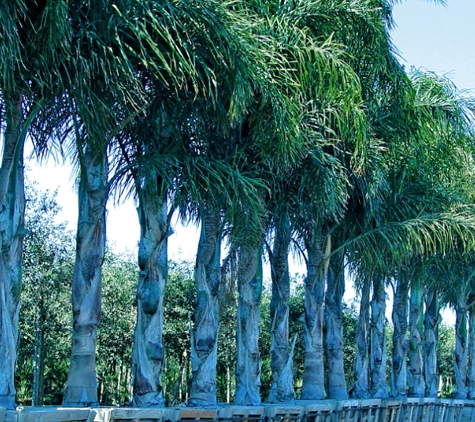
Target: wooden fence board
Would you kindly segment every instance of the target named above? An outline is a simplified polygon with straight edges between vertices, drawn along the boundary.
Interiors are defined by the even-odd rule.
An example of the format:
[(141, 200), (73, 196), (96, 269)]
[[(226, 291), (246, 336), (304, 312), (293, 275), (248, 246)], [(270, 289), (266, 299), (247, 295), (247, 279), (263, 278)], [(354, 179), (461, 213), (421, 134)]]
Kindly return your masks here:
[(297, 401), (291, 404), (269, 404), (258, 406), (242, 406), (226, 405), (211, 407), (142, 408), (121, 408), (117, 407), (91, 408), (40, 407), (20, 407), (16, 410), (6, 410), (0, 406), (0, 422), (191, 422), (195, 421), (206, 422), (216, 421), (221, 422), (475, 422), (475, 400), (454, 400), (430, 398), (409, 398), (404, 400), (388, 399)]

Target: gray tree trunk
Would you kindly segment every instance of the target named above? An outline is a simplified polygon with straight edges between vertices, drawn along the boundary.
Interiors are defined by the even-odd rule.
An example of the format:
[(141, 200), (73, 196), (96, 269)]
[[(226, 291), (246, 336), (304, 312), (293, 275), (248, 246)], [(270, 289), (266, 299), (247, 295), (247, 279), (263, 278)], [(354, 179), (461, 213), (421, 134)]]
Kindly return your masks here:
[(105, 218), (108, 189), (107, 179), (108, 173), (106, 152), (93, 151), (91, 146), (87, 146), (81, 164), (81, 175), (78, 196), (79, 201), (77, 234), (76, 241), (76, 258), (72, 283), (73, 326), (72, 335), (72, 346), (69, 369), (66, 387), (63, 394), (63, 406), (88, 406), (98, 404), (97, 380), (95, 363), (96, 341), (96, 331), (99, 323), (101, 311), (101, 285), (102, 265), (104, 257), (106, 237), (106, 229)]
[[(305, 305), (304, 324), (303, 328), (304, 334), (305, 351), (303, 381), (301, 395), (301, 400), (320, 400), (325, 398), (324, 377), (323, 324), (324, 326), (324, 297), (326, 272), (324, 260), (323, 239), (320, 233), (315, 232), (312, 238), (308, 241), (306, 246), (307, 252), (307, 276), (305, 280)], [(330, 250), (330, 241), (328, 240), (328, 250)]]
[(325, 296), (326, 350), (326, 354), (328, 369), (328, 377), (327, 381), (328, 395), (329, 399), (347, 399), (348, 397), (344, 368), (343, 353), (343, 297), (345, 290), (344, 254), (340, 252), (332, 257), (329, 265), (329, 269), (327, 277), (327, 290)]
[(436, 287), (432, 286), (428, 291), (426, 297), (426, 309), (424, 319), (424, 370), (426, 387), (425, 394), (428, 397), (437, 397), (438, 385), (439, 378), (437, 368), (437, 352), (436, 348), (438, 339), (438, 326), (440, 319), (438, 293)]
[(141, 230), (138, 255), (139, 275), (136, 298), (137, 304), (137, 320), (135, 329), (132, 361), (133, 407), (164, 407), (164, 401), (161, 380), (164, 363), (163, 330), (163, 309), (164, 293), (167, 276), (167, 242), (168, 232), (167, 203), (166, 196), (158, 192), (159, 182), (149, 180), (144, 187), (138, 189), (139, 204), (137, 208)]
[(455, 382), (454, 397), (457, 399), (466, 399), (468, 391), (467, 386), (467, 372), (468, 350), (467, 312), (467, 295), (462, 291), (455, 306), (456, 317), (455, 334), (455, 345), (454, 364)]
[(191, 340), (191, 357), (192, 371), (190, 387), (189, 405), (194, 406), (213, 405), (217, 404), (216, 390), (217, 345), (218, 341), (219, 317), (219, 290), (221, 282), (221, 219), (219, 210), (213, 210), (205, 208), (202, 215), (201, 232), (194, 275), (197, 286), (197, 300), (195, 310), (195, 322)]
[(407, 365), (406, 361), (408, 341), (407, 339), (408, 317), (408, 307), (409, 279), (404, 271), (400, 271), (398, 275), (392, 314), (393, 328), (393, 342), (392, 359), (391, 382), (391, 397), (407, 397)]
[(468, 388), (468, 399), (475, 399), (475, 312), (474, 307), (475, 299), (475, 295), (471, 294), (469, 298), (469, 302), (471, 306), (469, 313), (469, 322), (468, 359), (468, 374), (467, 378)]
[(6, 124), (2, 160), (0, 171), (0, 360), (1, 364), (0, 377), (0, 406), (10, 409), (14, 409), (16, 392), (14, 384), (14, 377), (17, 354), (18, 338), (18, 327), (21, 286), (21, 262), (23, 246), (24, 228), (24, 215), (25, 205), (23, 155), (24, 140), (21, 134), (22, 100), (19, 94), (13, 101), (5, 97)]
[(423, 365), (423, 344), (422, 340), (423, 330), (423, 292), (420, 280), (415, 279), (411, 285), (409, 325), (410, 329), (409, 348), (408, 388), (408, 395), (411, 397), (423, 397), (425, 392), (425, 387)]
[(362, 288), (360, 306), (360, 310), (356, 327), (356, 354), (354, 372), (354, 383), (351, 390), (351, 396), (355, 398), (368, 398), (371, 396), (369, 382), (369, 341), (370, 307), (370, 300), (371, 284), (367, 279)]
[(386, 365), (387, 359), (386, 355), (385, 320), (386, 300), (385, 293), (384, 278), (379, 275), (374, 275), (373, 280), (373, 297), (371, 303), (371, 337), (370, 368), (371, 392), (373, 397), (378, 398), (386, 398), (389, 396), (388, 391), (388, 385), (386, 377)]
[(271, 349), (270, 353), (271, 359), (271, 387), (268, 400), (270, 403), (289, 402), (294, 400), (292, 358), (289, 348), (289, 309), (288, 302), (290, 295), (290, 279), (288, 263), (288, 258), (290, 239), (290, 226), (288, 220), (284, 217), (277, 220), (274, 240), (273, 251), (269, 253), (271, 269), (272, 289), (272, 295), (270, 307), (271, 327)]
[(259, 334), (259, 307), (262, 291), (262, 264), (260, 247), (242, 246), (239, 251), (238, 274), (238, 290), (239, 294), (237, 314), (237, 352), (235, 405), (257, 405), (261, 404), (260, 391), (260, 384), (261, 364), (258, 344)]

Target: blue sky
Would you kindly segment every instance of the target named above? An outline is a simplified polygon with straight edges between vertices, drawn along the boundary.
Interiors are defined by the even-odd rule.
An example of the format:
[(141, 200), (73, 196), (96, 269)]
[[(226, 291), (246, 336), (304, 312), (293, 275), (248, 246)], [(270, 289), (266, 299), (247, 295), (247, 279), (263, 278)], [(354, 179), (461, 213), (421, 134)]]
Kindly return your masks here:
[(403, 59), (401, 62), (409, 68), (411, 66), (420, 67), (440, 73), (449, 73), (452, 79), (459, 89), (475, 89), (475, 0), (447, 0), (446, 7), (422, 0), (405, 0), (394, 7), (394, 19), (397, 25), (392, 34), (394, 44), (398, 48)]

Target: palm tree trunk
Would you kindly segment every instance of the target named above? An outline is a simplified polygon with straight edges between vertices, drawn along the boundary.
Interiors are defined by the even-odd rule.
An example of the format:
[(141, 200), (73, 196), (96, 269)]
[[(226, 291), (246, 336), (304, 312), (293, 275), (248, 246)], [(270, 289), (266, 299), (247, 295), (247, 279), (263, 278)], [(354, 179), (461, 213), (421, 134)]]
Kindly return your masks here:
[(408, 385), (408, 395), (411, 397), (424, 397), (425, 387), (423, 367), (423, 352), (422, 348), (423, 322), (423, 292), (420, 280), (415, 279), (411, 285), (410, 308), (410, 314), (409, 323), (410, 329), (409, 352)]
[(469, 303), (472, 305), (469, 312), (469, 331), (468, 348), (469, 346), (468, 355), (468, 375), (467, 379), (468, 385), (468, 399), (475, 399), (475, 311), (473, 306), (475, 299), (475, 295), (471, 294), (469, 297)]
[(426, 397), (437, 397), (438, 385), (439, 378), (437, 368), (437, 352), (436, 348), (438, 339), (438, 325), (440, 320), (438, 294), (436, 287), (432, 286), (427, 292), (426, 301), (426, 309), (424, 319), (424, 368), (426, 388), (425, 393)]
[(259, 308), (262, 291), (262, 271), (261, 248), (244, 245), (239, 249), (238, 276), (238, 290), (239, 294), (237, 314), (237, 344), (236, 381), (235, 404), (245, 406), (261, 404), (260, 391), (260, 382), (261, 364), (258, 344), (259, 336)]
[(217, 403), (216, 392), (216, 379), (217, 351), (219, 320), (219, 306), (218, 295), (221, 282), (220, 254), (221, 244), (221, 219), (219, 210), (213, 210), (205, 208), (203, 212), (201, 228), (201, 234), (198, 248), (195, 272), (195, 279), (197, 286), (197, 299), (195, 311), (195, 321), (193, 333), (191, 339), (191, 353), (192, 371), (190, 389), (189, 405), (195, 406), (202, 405), (213, 405)]
[(304, 362), (303, 381), (301, 395), (301, 400), (320, 400), (325, 398), (324, 379), (323, 325), (324, 323), (324, 300), (325, 278), (323, 240), (321, 234), (315, 232), (312, 237), (307, 243), (306, 247), (307, 251), (307, 276), (305, 280), (305, 301), (304, 332), (305, 354)]
[(352, 397), (357, 398), (370, 398), (369, 381), (369, 334), (370, 312), (370, 301), (371, 283), (366, 280), (362, 288), (360, 306), (360, 310), (356, 327), (356, 353), (354, 373), (354, 383), (352, 389)]
[(138, 213), (141, 230), (138, 257), (138, 263), (140, 271), (137, 289), (137, 320), (135, 329), (132, 362), (133, 406), (140, 407), (164, 407), (164, 400), (162, 390), (162, 374), (164, 362), (163, 331), (163, 309), (164, 293), (167, 276), (167, 241), (168, 233), (167, 202), (165, 195), (159, 193), (160, 182), (151, 180), (142, 188), (138, 187), (138, 194), (139, 200)]
[(270, 403), (287, 402), (294, 400), (293, 379), (292, 362), (289, 347), (289, 309), (288, 302), (290, 295), (290, 278), (288, 264), (288, 256), (290, 240), (290, 227), (288, 219), (284, 217), (277, 221), (276, 226), (273, 250), (270, 254), (271, 273), (272, 285), (272, 295), (270, 307), (271, 327), (271, 387), (268, 400)]
[(373, 297), (371, 303), (371, 351), (370, 370), (371, 388), (372, 396), (376, 398), (388, 398), (388, 386), (386, 376), (386, 364), (387, 360), (386, 353), (385, 322), (386, 299), (385, 297), (384, 278), (378, 274), (373, 276)]
[(327, 383), (328, 391), (328, 397), (331, 399), (347, 399), (348, 397), (344, 368), (343, 355), (343, 297), (345, 289), (344, 260), (344, 253), (338, 253), (330, 260), (329, 269), (327, 277), (327, 289), (325, 298), (326, 348), (326, 354), (328, 369), (328, 379)]
[(0, 360), (2, 368), (0, 372), (0, 406), (10, 409), (15, 408), (15, 397), (14, 374), (17, 355), (18, 337), (18, 328), (21, 286), (21, 262), (23, 246), (25, 201), (24, 188), (23, 152), (24, 140), (21, 134), (22, 100), (20, 95), (11, 96), (15, 99), (11, 100), (4, 94), (6, 117), (6, 129), (4, 136), (2, 163), (0, 170), (0, 328)]
[(408, 306), (409, 280), (405, 271), (400, 271), (398, 275), (392, 314), (393, 326), (394, 329), (393, 336), (392, 367), (391, 376), (391, 397), (407, 397), (407, 365), (406, 361), (407, 349)]
[(87, 146), (81, 165), (81, 176), (78, 195), (79, 202), (76, 247), (76, 257), (72, 285), (73, 323), (71, 358), (66, 387), (63, 394), (63, 406), (88, 406), (98, 404), (97, 380), (95, 362), (96, 332), (101, 312), (101, 283), (102, 265), (104, 257), (106, 236), (105, 216), (108, 193), (107, 174), (107, 157), (105, 151), (99, 152), (93, 151), (91, 146)]
[(467, 396), (467, 371), (468, 349), (467, 315), (467, 295), (461, 292), (455, 307), (456, 314), (455, 337), (456, 342), (455, 346), (454, 363), (455, 382), (454, 397), (457, 399), (465, 399)]

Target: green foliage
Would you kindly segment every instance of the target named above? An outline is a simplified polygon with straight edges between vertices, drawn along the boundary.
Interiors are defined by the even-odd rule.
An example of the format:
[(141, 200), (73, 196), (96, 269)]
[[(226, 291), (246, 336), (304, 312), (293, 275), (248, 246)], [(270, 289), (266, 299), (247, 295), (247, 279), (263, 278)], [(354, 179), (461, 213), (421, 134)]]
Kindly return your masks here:
[[(70, 328), (72, 313), (70, 302), (70, 284), (74, 262), (73, 235), (66, 230), (65, 224), (58, 224), (55, 219), (59, 209), (55, 194), (50, 192), (40, 192), (31, 184), (27, 189), (27, 204), (26, 224), (27, 234), (25, 238), (23, 261), (23, 290), (21, 295), (22, 305), (20, 313), (20, 343), (17, 368), (18, 402), (24, 405), (31, 404), (33, 389), (33, 366), (39, 367), (44, 360), (44, 404), (60, 404), (63, 389), (67, 374), (70, 345)], [(38, 359), (32, 360), (35, 352)]]
[(237, 297), (234, 292), (230, 292), (224, 296), (220, 302), (220, 324), (218, 336), (218, 352), (217, 375), (217, 398), (218, 402), (228, 402), (233, 400), (235, 388), (235, 380), (234, 373), (236, 366), (236, 358), (237, 354), (236, 347), (236, 332), (237, 310)]
[(190, 326), (193, 313), (196, 294), (196, 286), (193, 277), (191, 264), (184, 262), (178, 263), (170, 262), (168, 280), (165, 290), (164, 309), (164, 323), (163, 340), (165, 351), (166, 364), (163, 384), (165, 399), (168, 404), (183, 402), (187, 394), (187, 379), (190, 374)]
[(128, 254), (117, 254), (109, 250), (106, 255), (102, 273), (102, 285), (103, 291), (101, 321), (98, 328), (97, 337), (97, 360), (96, 364), (100, 395), (99, 400), (102, 405), (128, 405), (129, 401), (133, 335), (136, 320), (135, 301), (135, 294), (138, 277), (136, 259)]
[(343, 312), (343, 355), (345, 374), (347, 388), (348, 390), (352, 387), (354, 380), (354, 368), (356, 357), (356, 347), (355, 343), (356, 335), (356, 328), (358, 317), (358, 311), (355, 301), (350, 304), (344, 303)]
[(455, 328), (452, 326), (440, 324), (438, 328), (437, 356), (438, 366), (438, 371), (441, 382), (441, 387), (439, 393), (441, 397), (452, 397), (454, 389), (454, 361), (455, 339)]

